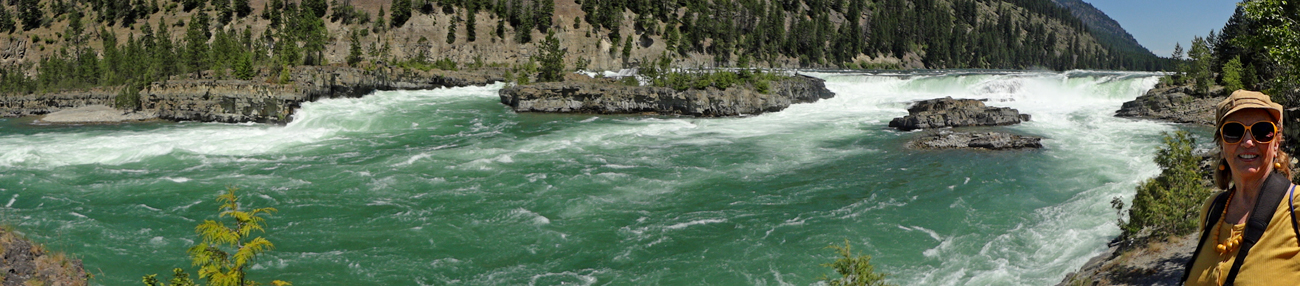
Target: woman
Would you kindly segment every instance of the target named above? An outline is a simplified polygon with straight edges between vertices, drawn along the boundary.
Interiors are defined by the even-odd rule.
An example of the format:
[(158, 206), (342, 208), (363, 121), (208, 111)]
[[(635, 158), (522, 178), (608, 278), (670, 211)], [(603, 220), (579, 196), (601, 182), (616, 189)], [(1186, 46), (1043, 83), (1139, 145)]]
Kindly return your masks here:
[(1282, 138), (1283, 108), (1261, 92), (1237, 91), (1217, 105), (1215, 139), (1221, 152), (1214, 176), (1216, 186), (1227, 191), (1211, 196), (1201, 211), (1202, 233), (1198, 247), (1185, 269), (1184, 285), (1300, 285), (1300, 248), (1293, 213), (1295, 185), (1291, 183), (1291, 169), (1290, 158), (1280, 150)]

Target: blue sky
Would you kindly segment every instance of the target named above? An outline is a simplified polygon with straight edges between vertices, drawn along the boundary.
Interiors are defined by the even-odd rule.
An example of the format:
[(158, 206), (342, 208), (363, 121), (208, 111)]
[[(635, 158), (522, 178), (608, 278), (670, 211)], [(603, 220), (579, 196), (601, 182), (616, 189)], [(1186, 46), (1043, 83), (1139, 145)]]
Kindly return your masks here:
[(1144, 46), (1159, 56), (1167, 57), (1172, 53), (1175, 43), (1181, 43), (1185, 50), (1188, 46), (1193, 36), (1205, 36), (1212, 30), (1218, 32), (1232, 15), (1239, 0), (1083, 0), (1093, 5), (1117, 21)]

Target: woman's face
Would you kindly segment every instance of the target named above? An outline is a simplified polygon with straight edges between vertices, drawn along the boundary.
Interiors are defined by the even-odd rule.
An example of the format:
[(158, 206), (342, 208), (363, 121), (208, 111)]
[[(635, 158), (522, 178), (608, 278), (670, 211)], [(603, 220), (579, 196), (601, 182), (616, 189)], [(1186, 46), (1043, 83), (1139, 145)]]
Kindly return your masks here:
[[(1241, 181), (1262, 180), (1272, 169), (1273, 160), (1278, 150), (1278, 145), (1277, 134), (1269, 143), (1261, 143), (1250, 132), (1246, 132), (1238, 143), (1229, 143), (1222, 141), (1222, 155), (1231, 168), (1233, 177)], [(1275, 122), (1266, 110), (1258, 109), (1246, 109), (1234, 113), (1225, 118), (1224, 122), (1239, 122), (1247, 126), (1251, 126), (1256, 123), (1266, 121)]]

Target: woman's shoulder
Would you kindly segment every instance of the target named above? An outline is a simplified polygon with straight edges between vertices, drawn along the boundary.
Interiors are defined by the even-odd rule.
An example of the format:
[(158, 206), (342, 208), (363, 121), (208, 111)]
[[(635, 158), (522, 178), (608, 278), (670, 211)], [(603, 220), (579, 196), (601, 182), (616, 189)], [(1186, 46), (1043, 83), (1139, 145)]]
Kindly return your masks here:
[(1211, 195), (1206, 198), (1201, 209), (1199, 218), (1201, 229), (1204, 229), (1206, 222), (1207, 218), (1207, 214), (1211, 208), (1216, 198), (1223, 194), (1227, 192), (1226, 190), (1215, 190)]

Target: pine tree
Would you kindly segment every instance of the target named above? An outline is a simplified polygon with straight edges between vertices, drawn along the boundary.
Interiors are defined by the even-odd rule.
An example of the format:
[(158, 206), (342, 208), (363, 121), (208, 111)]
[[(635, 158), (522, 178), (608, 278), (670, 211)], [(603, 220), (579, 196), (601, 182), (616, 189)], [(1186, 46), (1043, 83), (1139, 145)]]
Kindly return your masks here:
[(20, 0), (18, 8), (19, 10), (19, 16), (23, 24), (23, 30), (26, 31), (36, 28), (40, 25), (42, 17), (42, 12), (40, 9), (39, 0)]
[(1242, 78), (1243, 68), (1240, 57), (1235, 57), (1223, 66), (1222, 82), (1227, 91), (1236, 91), (1245, 88)]
[(321, 17), (325, 16), (328, 9), (330, 5), (324, 0), (302, 0), (302, 9), (305, 11), (311, 11), (315, 17)]
[(550, 31), (544, 40), (540, 43), (539, 52), (535, 60), (541, 64), (537, 78), (537, 82), (553, 82), (562, 81), (565, 65), (563, 60), (567, 50), (560, 47), (559, 41), (555, 36), (554, 31)]
[[(217, 21), (219, 27), (224, 26), (232, 21), (234, 16), (234, 10), (231, 6), (231, 0), (211, 0), (213, 7), (218, 13), (218, 23)], [(124, 20), (124, 25), (126, 25), (126, 20)]]
[(251, 14), (252, 10), (249, 0), (234, 0), (234, 8), (236, 15), (240, 18), (246, 17)]
[(391, 12), (391, 23), (392, 27), (399, 28), (403, 26), (407, 20), (411, 17), (412, 9), (410, 0), (393, 0), (391, 4), (392, 11)]
[(1196, 83), (1196, 92), (1203, 95), (1208, 93), (1210, 86), (1213, 85), (1213, 76), (1211, 72), (1211, 67), (1213, 59), (1213, 55), (1211, 50), (1204, 39), (1200, 37), (1194, 37), (1191, 49), (1188, 54), (1191, 59), (1191, 63), (1189, 67), (1188, 75)]
[(209, 46), (207, 42), (210, 37), (209, 30), (209, 19), (207, 13), (196, 13), (191, 16), (190, 23), (187, 25), (188, 29), (186, 33), (186, 54), (187, 64), (189, 71), (197, 73), (208, 66), (207, 62)]
[(459, 21), (458, 21), (457, 17), (453, 17), (449, 21), (448, 30), (446, 38), (446, 44), (454, 44), (456, 40), (456, 28)]
[(251, 80), (255, 76), (255, 72), (253, 68), (252, 58), (252, 54), (246, 54), (238, 57), (240, 58), (234, 63), (233, 68), (235, 77), (242, 80)]
[(534, 13), (534, 17), (536, 22), (536, 27), (543, 33), (547, 32), (552, 25), (552, 20), (555, 8), (554, 1), (541, 1), (535, 2), (535, 5), (541, 7), (536, 7), (537, 12)]
[(11, 33), (15, 31), (17, 27), (12, 15), (7, 8), (0, 6), (0, 31), (7, 33)]
[(632, 37), (633, 36), (629, 35), (624, 36), (624, 41), (622, 53), (622, 58), (625, 64), (628, 61), (631, 55), (632, 47)]
[(349, 54), (347, 58), (347, 62), (349, 66), (356, 67), (362, 60), (362, 54), (360, 40), (360, 36), (359, 32), (354, 31), (350, 37), (350, 47)]
[(498, 20), (498, 23), (495, 30), (495, 35), (497, 38), (504, 39), (505, 29), (505, 19), (503, 18)]
[(467, 18), (466, 23), (467, 42), (472, 42), (476, 41), (476, 12), (472, 9), (466, 9), (467, 13), (466, 18)]

